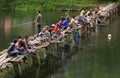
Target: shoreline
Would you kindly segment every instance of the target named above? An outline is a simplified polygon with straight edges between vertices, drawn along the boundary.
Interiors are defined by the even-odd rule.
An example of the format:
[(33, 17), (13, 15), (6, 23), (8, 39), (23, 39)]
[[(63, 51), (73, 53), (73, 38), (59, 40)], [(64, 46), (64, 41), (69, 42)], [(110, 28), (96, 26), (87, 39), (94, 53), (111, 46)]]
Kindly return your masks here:
[[(102, 3), (98, 4), (99, 3), (93, 4), (87, 4), (89, 5), (85, 4), (84, 5), (82, 4), (78, 4), (66, 5), (60, 4), (56, 5), (58, 4), (50, 5), (53, 7), (49, 7), (45, 6), (43, 7), (44, 6), (32, 5), (28, 4), (24, 5), (22, 4), (12, 8), (7, 7), (9, 8), (1, 8), (1, 10), (6, 11), (6, 10), (11, 11), (34, 11), (38, 10), (47, 11), (79, 11), (83, 9), (87, 9), (97, 7), (107, 5), (112, 3), (109, 3), (105, 2), (107, 3), (104, 3), (100, 4)], [(119, 4), (118, 2), (117, 4)]]

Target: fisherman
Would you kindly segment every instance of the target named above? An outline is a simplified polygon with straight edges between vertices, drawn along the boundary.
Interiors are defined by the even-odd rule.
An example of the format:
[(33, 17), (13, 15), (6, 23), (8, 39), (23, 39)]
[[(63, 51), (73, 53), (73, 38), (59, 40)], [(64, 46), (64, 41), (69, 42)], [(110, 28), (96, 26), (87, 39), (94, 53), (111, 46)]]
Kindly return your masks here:
[[(27, 48), (26, 49), (25, 44), (21, 38), (21, 35), (20, 37), (19, 35), (18, 40), (14, 40), (9, 47), (7, 51), (8, 55), (7, 58), (8, 56), (12, 56), (23, 55), (27, 53), (25, 52)], [(28, 63), (27, 60), (26, 55), (23, 59), (24, 63), (28, 64), (26, 63)]]
[(43, 28), (42, 31), (39, 32), (39, 36), (41, 37), (45, 36), (45, 34), (46, 28)]
[(18, 42), (21, 38), (21, 36), (18, 36), (18, 39), (14, 40), (10, 45), (7, 51), (9, 57), (10, 56), (17, 56), (18, 52), (20, 52), (16, 49), (16, 45), (18, 45)]
[[(20, 39), (17, 41), (18, 45), (17, 43), (16, 48), (19, 52), (18, 53), (18, 55), (24, 55), (28, 53), (26, 52), (28, 52), (24, 42), (22, 39)], [(27, 60), (26, 55), (23, 59), (24, 63), (28, 64), (26, 63), (28, 63)]]
[(88, 16), (92, 16), (93, 14), (93, 10), (91, 9), (89, 9), (86, 14)]
[(80, 16), (78, 20), (79, 23), (83, 25), (86, 24), (86, 17)]
[(77, 20), (76, 22), (75, 17), (74, 15), (71, 19), (70, 23), (73, 27), (77, 26)]
[(71, 26), (70, 21), (70, 19), (68, 18), (64, 20), (63, 23), (64, 29), (62, 30), (64, 30)]
[(69, 11), (68, 10), (65, 14), (65, 19), (70, 19)]
[(24, 44), (25, 42), (25, 47), (28, 48), (29, 48), (28, 40), (28, 36), (25, 36), (23, 40)]
[(85, 15), (85, 11), (83, 9), (80, 13), (80, 17), (81, 16)]
[(35, 21), (37, 25), (38, 33), (41, 31), (42, 19), (42, 15), (40, 11), (38, 9), (37, 14), (38, 14), (36, 20)]
[(60, 29), (63, 25), (63, 22), (65, 19), (62, 15), (58, 23), (58, 24), (60, 27)]
[(10, 45), (7, 51), (8, 55), (7, 57), (10, 56), (17, 56), (18, 52), (20, 52), (16, 49), (15, 45), (17, 41), (18, 40), (14, 40), (11, 44), (10, 42)]
[(53, 29), (54, 30), (52, 31), (57, 33), (59, 30), (59, 26), (60, 25), (56, 24)]

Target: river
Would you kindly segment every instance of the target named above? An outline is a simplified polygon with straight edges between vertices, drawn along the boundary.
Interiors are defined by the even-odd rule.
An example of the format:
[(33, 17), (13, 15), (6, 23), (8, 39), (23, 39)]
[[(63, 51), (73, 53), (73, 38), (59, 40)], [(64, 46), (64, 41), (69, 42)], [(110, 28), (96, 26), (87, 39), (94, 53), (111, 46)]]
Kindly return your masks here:
[[(120, 43), (120, 35), (119, 37), (120, 29), (120, 16), (116, 16), (114, 22), (113, 20), (109, 21), (111, 22), (110, 24), (99, 29), (99, 31), (94, 34), (96, 35), (88, 40), (83, 41), (77, 46), (73, 46), (73, 48), (69, 50), (69, 48), (67, 51), (73, 52), (72, 55), (68, 56), (64, 62), (59, 64), (45, 65), (38, 67), (33, 67), (35, 66), (30, 67), (28, 66), (25, 70), (21, 71), (23, 72), (23, 78), (120, 78), (120, 73), (119, 75), (120, 69), (119, 71), (120, 65), (120, 60), (119, 62), (120, 56), (120, 47), (119, 49)], [(0, 50), (2, 50), (8, 47), (9, 43), (19, 35), (23, 36), (24, 37), (26, 35), (32, 35), (36, 33), (37, 32), (35, 24), (32, 22), (34, 21), (36, 16), (36, 12), (1, 12), (0, 15)], [(56, 23), (59, 19), (62, 14), (63, 16), (65, 12), (49, 12), (49, 11), (43, 13), (43, 26), (46, 24), (51, 25), (52, 23)], [(12, 72), (5, 77), (6, 78), (19, 78), (14, 75)], [(108, 40), (107, 36), (109, 32), (112, 34), (112, 39), (110, 40)], [(77, 12), (74, 12), (70, 14), (72, 15), (76, 15), (80, 13)]]

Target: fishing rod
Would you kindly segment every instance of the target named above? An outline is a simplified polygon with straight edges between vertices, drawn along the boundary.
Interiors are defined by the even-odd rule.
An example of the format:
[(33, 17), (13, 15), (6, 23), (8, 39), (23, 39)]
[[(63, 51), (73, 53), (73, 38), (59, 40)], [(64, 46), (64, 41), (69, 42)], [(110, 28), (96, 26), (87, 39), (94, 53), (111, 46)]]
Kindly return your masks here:
[(20, 24), (14, 25), (15, 27), (28, 24), (34, 23), (34, 21), (29, 21), (31, 22), (27, 22)]

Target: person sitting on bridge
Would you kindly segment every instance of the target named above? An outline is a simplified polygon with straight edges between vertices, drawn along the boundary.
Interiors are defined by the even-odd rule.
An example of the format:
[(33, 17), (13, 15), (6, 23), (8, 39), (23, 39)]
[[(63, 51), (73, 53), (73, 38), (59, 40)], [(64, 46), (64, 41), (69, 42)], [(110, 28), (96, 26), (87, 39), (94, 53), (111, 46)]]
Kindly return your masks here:
[(45, 33), (44, 31), (46, 37), (50, 36), (49, 26), (45, 26), (44, 29)]
[(91, 9), (89, 9), (85, 15), (89, 16), (93, 16), (93, 10)]
[(79, 23), (83, 25), (86, 24), (86, 17), (84, 16), (80, 16), (78, 20)]
[[(27, 48), (25, 45), (24, 41), (21, 39), (20, 39), (17, 41), (18, 45), (17, 43), (16, 48), (19, 52), (18, 53), (18, 55), (24, 55), (28, 53)], [(23, 59), (24, 63), (28, 63), (27, 60), (26, 55)]]
[(25, 42), (25, 47), (28, 48), (29, 48), (30, 45), (28, 43), (28, 36), (25, 36), (23, 40), (24, 44)]
[(62, 15), (61, 17), (58, 23), (57, 23), (60, 27), (61, 29), (63, 26), (63, 22), (65, 19)]
[(18, 39), (14, 40), (10, 45), (7, 51), (8, 55), (7, 57), (10, 56), (18, 56), (16, 55), (20, 52), (16, 49), (16, 45), (18, 45), (18, 42), (21, 38), (21, 36), (18, 36)]
[(42, 31), (39, 32), (39, 36), (42, 37), (46, 36), (45, 35), (46, 28), (42, 28)]
[(38, 34), (41, 38), (50, 36), (50, 34), (49, 30), (45, 27), (41, 29), (43, 30)]
[(63, 23), (64, 29), (62, 30), (64, 30), (71, 26), (70, 21), (70, 19), (68, 18), (64, 20)]
[(85, 14), (85, 10), (83, 10), (80, 12), (80, 16), (86, 15)]
[(17, 40), (14, 40), (10, 45), (7, 51), (8, 55), (7, 57), (10, 56), (17, 56), (17, 55), (19, 51), (16, 49), (15, 45), (17, 42)]
[(73, 28), (77, 26), (77, 21), (75, 20), (75, 16), (73, 16), (70, 21), (70, 25), (71, 24)]
[(57, 24), (56, 24), (53, 29), (53, 33), (55, 37), (55, 38), (61, 35), (60, 26)]
[(60, 25), (56, 24), (53, 29), (54, 30), (52, 31), (57, 33), (59, 30), (59, 26)]

